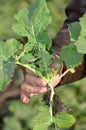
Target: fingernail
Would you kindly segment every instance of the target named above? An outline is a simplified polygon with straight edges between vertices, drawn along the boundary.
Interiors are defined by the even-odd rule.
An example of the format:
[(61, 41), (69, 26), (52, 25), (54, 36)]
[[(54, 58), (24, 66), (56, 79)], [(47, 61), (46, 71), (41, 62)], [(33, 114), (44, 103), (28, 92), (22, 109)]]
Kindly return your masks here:
[(26, 104), (29, 102), (29, 98), (27, 96), (23, 95), (21, 97), (22, 102)]

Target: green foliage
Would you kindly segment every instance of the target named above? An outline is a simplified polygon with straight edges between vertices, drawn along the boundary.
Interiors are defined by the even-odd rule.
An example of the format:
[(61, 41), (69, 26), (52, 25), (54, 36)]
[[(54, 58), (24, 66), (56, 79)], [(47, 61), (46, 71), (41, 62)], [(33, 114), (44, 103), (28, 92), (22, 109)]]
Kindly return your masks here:
[(86, 35), (86, 28), (85, 30), (86, 24), (85, 26), (86, 20), (86, 14), (83, 14), (85, 15), (81, 18), (80, 19), (81, 33), (80, 31), (81, 35), (81, 36), (85, 37)]
[[(51, 16), (46, 4), (47, 3), (43, 0), (37, 0), (37, 3), (35, 3), (31, 4), (29, 8), (27, 8), (20, 10), (18, 14), (15, 16), (16, 22), (13, 27), (14, 30), (18, 35), (23, 36), (27, 36), (28, 38), (29, 43), (28, 43), (24, 46), (22, 46), (20, 42), (13, 39), (5, 41), (7, 42), (1, 42), (0, 45), (0, 54), (1, 52), (0, 58), (1, 74), (2, 74), (0, 82), (1, 86), (1, 89), (4, 89), (3, 85), (4, 86), (8, 85), (10, 82), (12, 77), (13, 77), (16, 64), (26, 67), (32, 71), (36, 73), (41, 77), (43, 78), (45, 77), (48, 83), (52, 77), (51, 76), (52, 73), (50, 68), (49, 67), (53, 58), (54, 54), (51, 49), (51, 40), (48, 35), (45, 31), (47, 26), (51, 23)], [(77, 22), (73, 24), (69, 28), (73, 43), (66, 47), (66, 46), (62, 48), (61, 57), (60, 61), (64, 61), (69, 68), (74, 68), (79, 65), (82, 61), (82, 54), (80, 54), (81, 53), (85, 53), (84, 45), (86, 37), (85, 32), (84, 26), (83, 28), (83, 23), (85, 23), (85, 19), (86, 17), (85, 16), (81, 19), (80, 24)], [(42, 130), (42, 128), (46, 130), (50, 124), (50, 115), (46, 112), (38, 114), (33, 120), (34, 124), (35, 124), (33, 129), (36, 130), (40, 129)], [(75, 120), (73, 116), (67, 114), (61, 113), (61, 115), (57, 115), (57, 121), (55, 122), (58, 126), (63, 128), (67, 128), (71, 126), (75, 123)], [(25, 110), (23, 105), (22, 111), (23, 109), (26, 113), (25, 115), (19, 111), (20, 109), (16, 112), (17, 109), (14, 110), (13, 113), (19, 119), (20, 117), (25, 120), (25, 118), (29, 116), (28, 111), (25, 107)], [(14, 116), (13, 123), (14, 121), (17, 130), (22, 129), (18, 121)], [(14, 129), (14, 127), (10, 124), (9, 123), (10, 118), (8, 119), (4, 119), (5, 124), (8, 125), (9, 128)], [(83, 42), (83, 47), (81, 44), (82, 40)], [(77, 40), (79, 44), (77, 46)], [(70, 60), (72, 56), (73, 60)], [(77, 51), (77, 50), (80, 52), (79, 54)], [(5, 48), (4, 44), (6, 44)], [(38, 68), (35, 67), (38, 66)], [(67, 118), (67, 120), (64, 119)], [(4, 129), (6, 129), (5, 126)], [(78, 31), (77, 33), (75, 32)], [(3, 43), (3, 47), (2, 44), (2, 43)], [(71, 56), (70, 54), (71, 51)]]
[[(4, 121), (6, 125), (6, 128), (5, 126), (3, 130), (23, 130), (21, 126), (20, 122), (17, 122), (19, 121), (15, 118), (10, 117), (8, 118), (4, 118)], [(14, 124), (14, 125), (13, 126), (13, 124)]]
[(0, 45), (0, 72), (1, 76), (0, 81), (0, 90), (6, 89), (6, 88), (9, 84), (11, 82), (11, 78), (13, 77), (16, 65), (15, 64), (14, 54), (16, 53), (19, 48), (20, 48), (21, 44), (18, 44), (18, 40), (17, 42), (15, 39), (11, 39), (5, 42), (2, 42), (1, 40)]
[(76, 42), (75, 43), (76, 46), (79, 53), (86, 54), (86, 48), (85, 50), (86, 42), (86, 38), (81, 36), (80, 36)]
[(78, 52), (84, 54), (86, 54), (86, 48), (85, 50), (86, 45), (85, 41), (86, 43), (86, 23), (85, 25), (86, 21), (86, 14), (84, 14), (84, 15), (81, 19), (80, 17), (80, 22), (76, 22), (72, 23), (69, 27), (70, 34), (71, 36), (71, 40), (73, 40), (73, 42), (76, 47)]
[(49, 112), (43, 112), (41, 113), (36, 116), (35, 117), (32, 122), (33, 126), (33, 130), (39, 130), (39, 129), (43, 130), (47, 130), (49, 125), (51, 124), (50, 116)]
[(71, 43), (67, 46), (63, 46), (61, 52), (61, 60), (63, 60), (68, 68), (74, 68), (82, 63), (82, 61), (83, 55), (81, 54), (86, 54), (86, 48), (85, 50), (86, 44), (86, 31), (85, 27), (86, 29), (86, 23), (85, 25), (86, 19), (86, 14), (84, 14), (84, 15), (81, 19), (80, 17), (80, 22), (75, 22), (70, 24), (69, 27), (69, 31), (71, 38), (70, 37)]
[(33, 126), (33, 130), (38, 130), (40, 128), (42, 130), (43, 129), (47, 130), (50, 125), (52, 125), (52, 123), (53, 123), (58, 126), (60, 128), (68, 128), (72, 126), (75, 122), (76, 121), (74, 117), (72, 117), (74, 116), (65, 112), (56, 113), (58, 114), (54, 117), (53, 118), (53, 122), (51, 120), (49, 113), (49, 108), (43, 107), (42, 106), (42, 111), (37, 115), (33, 118), (32, 122)]
[[(0, 18), (0, 39), (6, 39), (10, 36), (14, 36), (14, 34), (11, 28), (12, 28), (12, 24), (14, 23), (14, 16), (16, 12), (20, 9), (24, 7), (26, 7), (31, 4), (34, 0), (17, 0), (19, 1), (15, 0), (16, 1), (12, 0), (9, 0), (9, 2), (5, 0), (1, 1), (0, 2), (0, 15), (1, 13)], [(57, 0), (59, 1), (53, 0), (47, 0), (48, 6), (50, 10), (53, 17), (52, 21), (53, 19), (53, 21), (51, 25), (51, 26), (48, 27), (48, 31), (51, 37), (54, 37), (57, 32), (62, 25), (65, 18), (65, 12), (64, 10), (68, 1), (69, 0)]]
[(0, 90), (2, 90), (6, 89), (10, 82), (11, 82), (11, 78), (12, 78), (14, 74), (14, 70), (16, 66), (15, 67), (15, 62), (13, 58), (11, 58), (6, 61), (4, 61), (0, 62), (1, 66), (0, 64), (0, 72), (1, 76), (0, 81)]
[(78, 22), (73, 22), (75, 23), (71, 23), (69, 27), (70, 37), (71, 35), (71, 41), (73, 41), (77, 40), (80, 34), (81, 28), (80, 23)]
[(2, 0), (4, 1), (0, 1), (0, 39), (6, 39), (10, 37), (14, 36), (12, 29), (12, 25), (14, 22), (14, 16), (15, 14), (19, 9), (24, 7), (28, 5), (29, 4), (29, 0), (28, 1), (28, 3), (26, 2), (27, 0), (17, 0), (19, 1), (15, 0), (8, 0), (10, 1)]
[(67, 67), (70, 68), (74, 68), (79, 65), (81, 64), (82, 60), (82, 54), (81, 54), (78, 52), (77, 51), (76, 46), (72, 43), (71, 43), (67, 46), (63, 46), (61, 52), (61, 57), (62, 61), (64, 61)]
[[(51, 22), (51, 17), (49, 9), (47, 7), (45, 0), (37, 0), (37, 1), (29, 6), (29, 8), (27, 8), (20, 10), (16, 16), (15, 15), (16, 22), (13, 27), (13, 30), (18, 34), (21, 36), (27, 36), (29, 43), (26, 44), (24, 48), (24, 55), (19, 59), (18, 58), (16, 63), (26, 67), (27, 64), (27, 68), (28, 68), (34, 72), (36, 72), (39, 76), (44, 77), (48, 80), (49, 74), (51, 70), (49, 68), (50, 65), (52, 60), (52, 55), (50, 54), (51, 46), (51, 40), (48, 35), (47, 32), (44, 32), (46, 28)], [(28, 58), (28, 57), (30, 57), (29, 61)], [(36, 67), (37, 65), (38, 67), (38, 68)], [(35, 61), (35, 65), (34, 63)]]
[[(30, 43), (38, 43), (37, 38), (37, 37), (40, 33), (44, 33), (43, 32), (46, 28), (51, 22), (51, 17), (49, 9), (47, 7), (45, 0), (36, 0), (36, 2), (30, 5), (29, 8), (27, 8), (20, 10), (16, 16), (15, 15), (16, 23), (13, 27), (14, 31), (19, 35), (23, 36), (27, 36), (29, 40)], [(40, 38), (39, 36), (38, 40)]]
[(47, 83), (50, 79), (50, 72), (52, 72), (50, 68), (50, 63), (51, 65), (53, 56), (51, 55), (46, 51), (42, 50), (40, 50), (38, 54), (38, 60), (37, 64), (39, 65), (39, 69), (38, 69), (41, 73), (42, 71), (43, 76), (42, 77), (44, 76), (45, 79), (46, 77)]
[(11, 102), (11, 103), (8, 108), (11, 114), (9, 115), (11, 116), (6, 117), (5, 116), (3, 120), (4, 122), (3, 130), (13, 130), (11, 129), (17, 130), (21, 130), (19, 129), (24, 130), (31, 129), (33, 127), (32, 122), (33, 117), (36, 115), (37, 115), (38, 105), (40, 104), (40, 100), (39, 99), (41, 98), (36, 97), (32, 99), (30, 103), (26, 105), (19, 101), (18, 100), (16, 101)]
[(6, 42), (2, 42), (1, 40), (0, 45), (0, 61), (6, 61), (17, 52), (18, 49), (20, 48), (21, 44), (18, 44), (18, 41), (12, 38), (12, 39), (7, 40)]
[[(2, 46), (1, 47), (1, 52), (0, 50), (1, 56), (1, 63), (5, 61), (10, 60), (9, 58), (12, 57), (14, 60), (13, 65), (18, 64), (22, 66), (26, 67), (32, 71), (38, 74), (39, 76), (44, 77), (45, 77), (47, 81), (47, 79), (49, 76), (49, 74), (48, 74), (50, 71), (49, 67), (51, 63), (52, 55), (48, 52), (51, 51), (51, 39), (49, 38), (47, 33), (44, 33), (44, 31), (48, 25), (49, 24), (51, 23), (51, 17), (49, 9), (47, 7), (45, 0), (37, 0), (37, 1), (29, 6), (29, 8), (27, 8), (20, 10), (16, 16), (15, 15), (16, 22), (13, 27), (14, 31), (18, 34), (22, 36), (24, 36), (28, 37), (29, 41), (30, 42), (26, 44), (24, 48), (20, 45), (22, 44), (16, 40), (12, 39), (5, 42), (6, 45)], [(12, 76), (14, 75), (10, 76), (7, 77), (7, 81), (3, 81), (6, 79), (3, 75), (5, 74), (2, 74), (1, 87), (4, 88), (4, 84), (6, 87), (10, 81), (10, 78), (14, 77)], [(13, 73), (15, 68), (11, 68), (13, 69), (12, 71)], [(38, 70), (36, 67), (38, 64)], [(2, 63), (1, 66), (3, 69)], [(6, 73), (6, 72), (7, 71), (3, 72)], [(42, 39), (43, 36), (43, 41)], [(2, 42), (1, 45), (3, 44)], [(29, 61), (28, 59), (29, 56)], [(5, 54), (4, 52), (5, 50)], [(13, 66), (12, 64), (11, 66)], [(10, 64), (9, 65), (10, 67)], [(5, 82), (7, 83), (4, 83)]]
[(66, 112), (60, 112), (62, 113), (58, 113), (56, 116), (56, 125), (57, 123), (58, 127), (63, 128), (68, 128), (72, 126), (75, 122), (76, 121), (74, 117), (73, 116), (73, 115), (65, 113)]
[[(85, 78), (81, 80), (70, 84), (68, 84), (58, 88), (58, 89), (55, 90), (58, 92), (56, 92), (60, 97), (63, 102), (68, 106), (69, 106), (69, 111), (73, 112), (74, 117), (76, 117), (76, 122), (73, 127), (73, 128), (68, 129), (66, 130), (70, 130), (72, 129), (76, 130), (80, 129), (78, 130), (83, 130), (86, 120), (86, 101), (85, 103), (86, 97), (86, 93), (85, 95), (86, 89), (85, 85), (86, 83), (86, 78)], [(61, 129), (64, 130), (65, 130), (65, 129)]]

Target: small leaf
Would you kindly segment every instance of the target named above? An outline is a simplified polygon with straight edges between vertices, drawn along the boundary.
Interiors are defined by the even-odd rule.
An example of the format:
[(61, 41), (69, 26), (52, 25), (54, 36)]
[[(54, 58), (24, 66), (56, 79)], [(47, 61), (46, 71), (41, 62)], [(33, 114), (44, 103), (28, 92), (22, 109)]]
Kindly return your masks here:
[(83, 55), (78, 52), (77, 53), (77, 49), (76, 46), (72, 43), (68, 44), (70, 45), (64, 46), (62, 47), (61, 54), (61, 58), (65, 63), (68, 68), (74, 68), (82, 63), (82, 57)]
[(1, 42), (0, 43), (0, 62), (8, 60), (7, 59), (6, 49), (3, 44), (5, 43)]
[(21, 62), (24, 64), (28, 64), (33, 62), (33, 63), (38, 59), (36, 58), (30, 53), (27, 54), (26, 54), (20, 59), (20, 63)]
[(51, 47), (52, 43), (52, 41), (49, 37), (47, 33), (48, 32), (42, 32), (44, 33), (40, 33), (37, 37), (37, 40), (39, 44), (39, 49), (40, 47), (40, 45), (44, 45), (47, 51), (48, 50), (49, 51)]
[(9, 57), (14, 56), (14, 52), (15, 54), (19, 48), (22, 47), (21, 43), (20, 45), (18, 41), (12, 38), (4, 42), (0, 42), (0, 61), (5, 61), (9, 59), (7, 58), (11, 58)]
[(49, 125), (51, 124), (51, 122), (49, 112), (43, 112), (39, 114), (33, 119), (32, 123), (34, 127), (33, 126), (33, 130), (47, 130)]
[(21, 43), (20, 45), (18, 41), (12, 38), (4, 42), (0, 42), (0, 72), (1, 76), (0, 81), (0, 90), (2, 90), (6, 89), (6, 88), (9, 84), (11, 81), (14, 74), (15, 69), (16, 65), (15, 64), (14, 55), (18, 50), (18, 49), (22, 47)]
[(71, 37), (71, 41), (73, 41), (77, 40), (80, 34), (81, 28), (80, 23), (79, 22), (75, 22), (70, 24), (68, 30), (69, 28), (69, 32)]
[(39, 109), (40, 112), (48, 112), (49, 111), (49, 107), (45, 106), (40, 106)]
[[(2, 62), (2, 65), (0, 67), (0, 75), (1, 73), (0, 82), (0, 90), (2, 90), (6, 89), (6, 88), (9, 84), (11, 81), (14, 74), (16, 65), (15, 64), (15, 60), (13, 58), (9, 58), (11, 59), (7, 59), (9, 60), (5, 62)], [(1, 64), (1, 63), (0, 62), (0, 64)]]
[(50, 53), (44, 50), (40, 50), (38, 53), (38, 63), (39, 69), (38, 69), (41, 73), (42, 71), (42, 75), (43, 73), (45, 77), (48, 78), (47, 75), (48, 77), (49, 72), (52, 72), (50, 70), (50, 66), (52, 62), (53, 55), (49, 54)]
[(4, 126), (3, 130), (23, 130), (21, 125), (19, 121), (18, 122), (17, 118), (13, 117), (15, 118), (11, 117), (5, 117), (4, 120), (4, 124), (3, 128)]
[(86, 14), (84, 14), (83, 17), (80, 18), (81, 31), (80, 35), (81, 33), (81, 36), (85, 36), (86, 38)]
[(55, 123), (59, 126), (57, 127), (64, 128), (68, 128), (72, 126), (75, 122), (76, 121), (74, 117), (73, 116), (73, 115), (65, 113), (66, 112), (60, 112), (62, 113), (58, 113), (56, 116), (56, 122)]
[(7, 58), (10, 58), (11, 56), (15, 56), (14, 55), (18, 50), (18, 49), (22, 48), (22, 44), (20, 44), (20, 42), (12, 38), (8, 40), (4, 43), (4, 45), (6, 50), (7, 56)]
[(50, 126), (46, 123), (41, 124), (43, 123), (39, 124), (41, 125), (37, 125), (32, 129), (35, 130), (48, 130), (48, 126)]
[(86, 54), (86, 38), (82, 36), (80, 36), (78, 40), (74, 43), (76, 46), (79, 53)]
[(29, 8), (25, 8), (19, 11), (18, 14), (15, 15), (16, 22), (13, 27), (14, 32), (15, 32), (19, 35), (23, 36), (27, 36), (29, 40), (30, 43), (37, 43), (37, 41), (36, 36), (38, 35), (45, 30), (45, 29), (48, 25), (49, 24), (51, 23), (51, 17), (49, 9), (47, 7), (46, 1), (44, 0), (36, 0), (34, 3), (29, 6)]
[(26, 53), (28, 53), (32, 51), (34, 46), (34, 44), (28, 43), (24, 45), (24, 49)]

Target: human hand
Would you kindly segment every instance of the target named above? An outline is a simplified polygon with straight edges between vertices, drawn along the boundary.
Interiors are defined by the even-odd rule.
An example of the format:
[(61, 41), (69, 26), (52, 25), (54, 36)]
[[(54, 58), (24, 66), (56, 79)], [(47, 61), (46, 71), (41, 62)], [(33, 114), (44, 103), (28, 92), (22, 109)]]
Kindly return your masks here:
[[(45, 93), (46, 92), (49, 90), (47, 86), (47, 82), (46, 81), (42, 79), (38, 76), (32, 72), (27, 69), (25, 69), (25, 77), (24, 81), (21, 86), (21, 98), (22, 102), (27, 104), (32, 96)], [(58, 74), (54, 77), (52, 83), (51, 83), (53, 87), (57, 86), (59, 83), (61, 79), (59, 78), (61, 73), (61, 69)], [(54, 61), (51, 66), (52, 70), (55, 68), (55, 64), (57, 61), (58, 57), (59, 57), (57, 53), (56, 52), (56, 56), (54, 60)], [(54, 46), (53, 49), (55, 50)], [(58, 50), (59, 52), (59, 49)], [(61, 68), (62, 70), (62, 67)]]
[[(25, 79), (21, 86), (21, 98), (22, 102), (27, 104), (32, 96), (36, 95), (41, 94), (48, 91), (47, 82), (42, 79), (32, 72), (26, 69), (26, 72)], [(59, 76), (61, 75), (57, 74), (54, 78), (52, 84), (53, 88), (54, 87), (58, 84), (59, 84), (60, 81)]]

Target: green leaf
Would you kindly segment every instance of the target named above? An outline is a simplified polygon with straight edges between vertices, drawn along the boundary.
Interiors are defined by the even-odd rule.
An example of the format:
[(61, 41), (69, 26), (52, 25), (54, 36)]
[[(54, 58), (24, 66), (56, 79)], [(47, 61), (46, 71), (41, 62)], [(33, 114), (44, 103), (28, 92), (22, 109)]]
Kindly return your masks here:
[(34, 44), (30, 43), (28, 43), (24, 45), (24, 49), (26, 53), (32, 52), (33, 48), (34, 48)]
[(21, 61), (24, 65), (25, 64), (33, 63), (38, 59), (36, 58), (30, 53), (26, 54), (20, 59), (20, 63)]
[(19, 121), (14, 117), (15, 118), (11, 117), (5, 117), (4, 120), (4, 126), (3, 130), (23, 130), (21, 125)]
[(76, 46), (79, 53), (86, 54), (86, 38), (82, 36), (80, 36), (78, 40), (74, 43)]
[[(29, 69), (35, 73), (39, 76), (45, 79), (49, 77), (49, 73), (51, 69), (50, 70), (50, 65), (52, 61), (53, 55), (52, 57), (51, 50), (52, 41), (49, 37), (47, 32), (45, 31), (47, 26), (51, 23), (51, 17), (50, 12), (47, 6), (46, 1), (47, 0), (37, 0), (27, 8), (25, 8), (19, 11), (18, 14), (15, 15), (16, 22), (13, 27), (13, 29), (18, 35), (25, 36), (28, 38), (29, 44), (28, 42), (25, 46), (24, 44), (24, 52), (22, 58), (17, 60), (16, 64), (18, 64)], [(20, 53), (20, 57), (22, 54), (23, 53)]]
[(86, 14), (84, 14), (83, 17), (80, 18), (81, 31), (80, 35), (81, 33), (81, 36), (85, 36), (86, 38)]
[(52, 72), (50, 70), (50, 66), (52, 62), (53, 56), (54, 55), (50, 55), (47, 51), (43, 50), (40, 50), (38, 53), (38, 63), (37, 61), (39, 68), (38, 70), (41, 72), (42, 72), (42, 73), (46, 78), (47, 80), (48, 78), (49, 72)]
[(61, 54), (61, 58), (65, 63), (65, 65), (69, 68), (74, 68), (82, 63), (82, 57), (83, 55), (78, 52), (77, 53), (77, 49), (76, 46), (72, 43), (68, 44), (70, 45), (64, 46), (62, 47)]
[[(27, 105), (24, 104), (20, 101), (15, 101), (11, 102), (11, 104), (9, 105), (9, 109), (11, 112), (12, 113), (16, 116), (17, 119), (27, 120), (29, 116), (29, 118), (32, 118), (36, 111), (35, 112), (35, 108), (34, 107), (34, 111), (31, 112), (32, 108), (31, 106), (27, 104)], [(21, 108), (21, 112), (20, 110)], [(34, 114), (33, 115), (33, 113), (34, 113)]]
[(15, 69), (16, 65), (15, 64), (15, 60), (12, 58), (8, 59), (8, 60), (4, 62), (0, 62), (0, 75), (1, 73), (0, 82), (0, 90), (2, 90), (6, 89), (6, 88), (9, 84), (11, 81), (14, 74)]
[(86, 14), (84, 15), (82, 15), (84, 16), (80, 18), (80, 20), (81, 30), (80, 35), (78, 39), (74, 44), (75, 44), (79, 53), (86, 54)]
[(34, 130), (48, 130), (48, 125), (49, 127), (48, 123), (44, 122), (46, 123), (41, 123), (40, 125), (36, 125), (33, 129)]
[(0, 62), (8, 60), (7, 59), (6, 49), (3, 42), (0, 42)]
[(71, 35), (71, 42), (73, 40), (75, 45), (76, 45), (77, 50), (79, 53), (86, 54), (86, 48), (85, 50), (86, 46), (86, 43), (85, 45), (86, 41), (86, 14), (85, 14), (80, 18), (80, 22), (76, 22), (72, 23), (69, 27), (70, 37)]
[(39, 109), (40, 112), (48, 112), (49, 111), (49, 107), (48, 107), (44, 105), (45, 106), (40, 106)]
[(69, 32), (71, 37), (71, 41), (73, 41), (77, 40), (80, 34), (81, 28), (80, 23), (79, 22), (75, 22), (70, 24), (68, 30), (69, 28)]
[(48, 32), (42, 32), (44, 33), (40, 33), (37, 37), (37, 40), (39, 44), (39, 49), (42, 49), (43, 47), (43, 45), (45, 49), (49, 51), (51, 49), (52, 41), (49, 37), (47, 33)]
[(49, 125), (51, 124), (51, 122), (49, 112), (43, 112), (39, 114), (33, 119), (32, 123), (34, 127), (33, 126), (33, 130), (47, 130)]
[(29, 40), (30, 43), (37, 43), (36, 36), (41, 32), (43, 32), (48, 25), (49, 24), (51, 23), (51, 17), (49, 9), (47, 7), (46, 1), (44, 0), (36, 0), (34, 3), (29, 6), (29, 8), (26, 8), (19, 11), (18, 14), (15, 15), (16, 22), (13, 27), (14, 32), (15, 32), (19, 35), (23, 36), (27, 36)]
[(58, 113), (56, 116), (56, 122), (55, 123), (59, 126), (57, 127), (64, 128), (68, 128), (72, 126), (75, 122), (76, 121), (74, 117), (73, 116), (73, 115), (65, 113), (66, 112), (60, 112), (62, 113)]
[(12, 38), (10, 39), (5, 42), (0, 42), (0, 61), (5, 61), (9, 59), (7, 58), (10, 58), (11, 56), (15, 56), (14, 55), (18, 50), (19, 49), (22, 47), (21, 43), (20, 45), (18, 41)]
[[(15, 56), (14, 55), (18, 50), (22, 48), (22, 44), (20, 42), (13, 38), (12, 38), (8, 40), (4, 43), (5, 48), (4, 46), (5, 50), (6, 48), (6, 52), (7, 58), (10, 58), (11, 56)], [(5, 52), (4, 51), (4, 53), (5, 53)]]
[(20, 45), (18, 41), (12, 38), (4, 42), (0, 42), (0, 72), (1, 76), (0, 81), (0, 90), (6, 89), (7, 85), (9, 85), (9, 84), (11, 81), (14, 74), (15, 69), (16, 65), (15, 64), (14, 55), (18, 50), (18, 49), (22, 47), (21, 43)]

